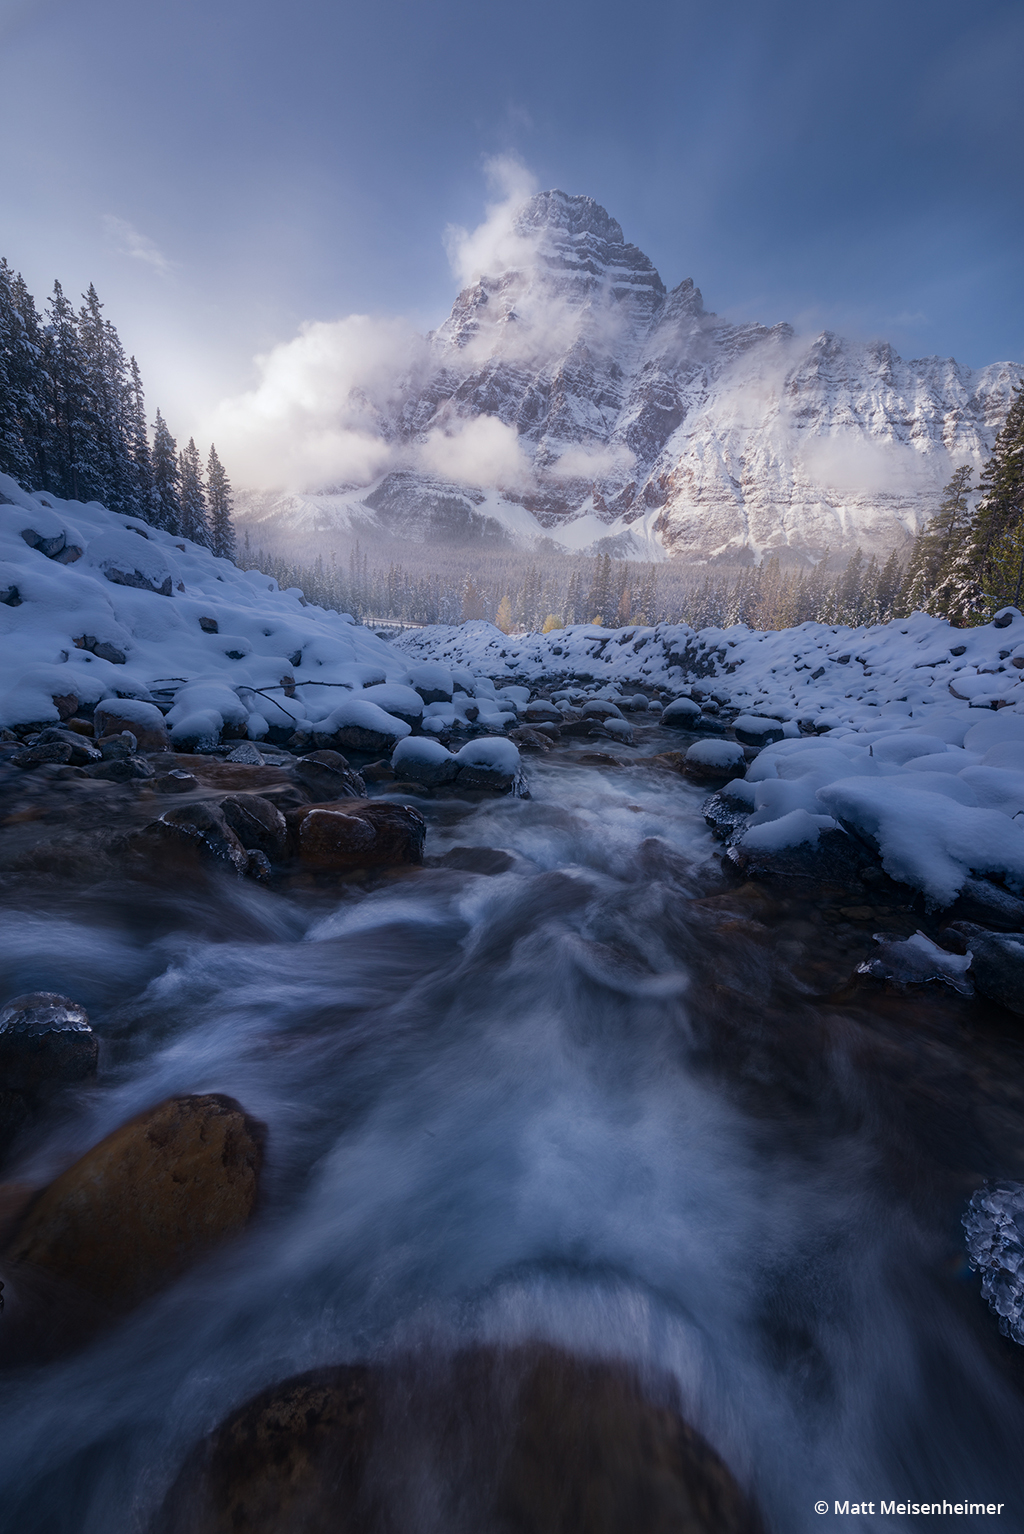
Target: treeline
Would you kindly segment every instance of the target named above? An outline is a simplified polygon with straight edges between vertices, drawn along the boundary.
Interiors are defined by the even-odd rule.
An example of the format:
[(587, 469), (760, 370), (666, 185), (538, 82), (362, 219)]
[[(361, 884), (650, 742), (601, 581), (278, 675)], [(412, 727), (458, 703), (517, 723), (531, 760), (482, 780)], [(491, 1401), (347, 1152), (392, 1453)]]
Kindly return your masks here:
[(135, 516), (169, 532), (187, 537), (230, 559), (234, 554), (231, 486), (213, 445), (204, 468), (193, 438), (181, 452), (158, 409), (150, 443), (141, 376), (135, 357), (128, 357), (91, 283), (77, 313), (57, 281), (41, 316), (23, 279), (0, 257), (0, 468), (29, 490), (44, 490), (67, 500), (100, 501), (114, 511)]
[(709, 571), (668, 563), (660, 565), (614, 560), (607, 554), (594, 557), (552, 555), (543, 563), (507, 554), (489, 570), (482, 562), (468, 571), (456, 556), (435, 553), (430, 568), (419, 572), (393, 560), (376, 563), (358, 542), (344, 561), (332, 554), (305, 565), (252, 545), (247, 531), (239, 559), (275, 577), (283, 588), (300, 587), (311, 603), (351, 613), (362, 622), (456, 623), (485, 618), (506, 632), (549, 631), (579, 622), (618, 626), (684, 621), (695, 628), (744, 622), (753, 628), (783, 628), (809, 620), (854, 625), (882, 621), (899, 614), (905, 575), (896, 553), (882, 564), (857, 550), (841, 571), (829, 570), (827, 555), (812, 572), (782, 569), (776, 556), (758, 566)]
[(1024, 386), (1016, 386), (1006, 420), (980, 477), (976, 503), (972, 509), (972, 471), (968, 465), (956, 470), (936, 514), (915, 541), (905, 575), (906, 600), (911, 610), (918, 608), (949, 619), (956, 627), (972, 626), (987, 621), (1000, 606), (1019, 606), (1024, 592)]

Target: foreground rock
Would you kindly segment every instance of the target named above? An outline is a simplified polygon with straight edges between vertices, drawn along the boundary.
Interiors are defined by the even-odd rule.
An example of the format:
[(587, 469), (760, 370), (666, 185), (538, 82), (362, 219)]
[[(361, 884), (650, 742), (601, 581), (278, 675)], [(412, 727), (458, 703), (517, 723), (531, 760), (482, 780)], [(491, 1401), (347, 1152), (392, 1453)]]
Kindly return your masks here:
[(434, 1518), (431, 1526), (462, 1534), (498, 1529), (513, 1534), (760, 1534), (760, 1520), (717, 1453), (679, 1417), (672, 1382), (663, 1377), (647, 1383), (625, 1364), (576, 1358), (544, 1344), (503, 1349), (475, 1347), (450, 1359), (408, 1358), (381, 1369), (351, 1364), (301, 1375), (261, 1393), (226, 1420), (189, 1458), (158, 1520), (153, 1534), (343, 1534), (377, 1534), (418, 1525), (418, 1502), (429, 1485)]
[(158, 1291), (219, 1243), (243, 1231), (255, 1208), (263, 1157), (264, 1130), (230, 1097), (211, 1094), (172, 1098), (133, 1119), (110, 1134), (33, 1199), (0, 1258), (8, 1303), (0, 1340), (0, 1358), (9, 1363), (58, 1351), (82, 1341), (104, 1321), (114, 1320)]
[(90, 1026), (86, 1010), (71, 999), (55, 993), (40, 992), (22, 995), (7, 1003), (0, 1012), (0, 1156), (35, 1111), (60, 1087), (80, 1082), (96, 1074), (99, 1044)]

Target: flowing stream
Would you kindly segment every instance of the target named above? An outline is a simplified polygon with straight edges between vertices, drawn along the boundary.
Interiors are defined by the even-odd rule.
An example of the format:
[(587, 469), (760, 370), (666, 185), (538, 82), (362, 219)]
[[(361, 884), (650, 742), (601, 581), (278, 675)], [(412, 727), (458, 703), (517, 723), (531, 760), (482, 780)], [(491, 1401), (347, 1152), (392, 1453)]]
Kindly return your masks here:
[[(700, 812), (703, 792), (612, 749), (619, 765), (582, 765), (564, 750), (531, 762), (531, 797), (480, 802), (424, 799), (430, 860), (456, 846), (506, 849), (513, 863), (496, 875), (428, 865), (360, 884), (274, 890), (217, 878), (188, 890), (153, 886), (9, 887), (4, 895), (3, 992), (50, 988), (84, 1001), (103, 1042), (98, 1084), (64, 1101), (6, 1175), (40, 1183), (133, 1113), (172, 1093), (227, 1092), (269, 1127), (262, 1213), (247, 1233), (79, 1355), (7, 1376), (0, 1388), (0, 1528), (21, 1534), (113, 1534), (144, 1529), (191, 1445), (253, 1391), (319, 1363), (381, 1357), (428, 1337), (434, 1346), (535, 1337), (672, 1371), (686, 1412), (757, 1499), (773, 1534), (824, 1528), (816, 1500), (875, 1501), (876, 1514), (844, 1518), (844, 1529), (910, 1529), (917, 1520), (878, 1514), (881, 1498), (1002, 1500), (1002, 1528), (1024, 1528), (1024, 1401), (1014, 1346), (1001, 1340), (963, 1260), (959, 1213), (981, 1177), (1006, 1174), (1024, 1125), (1012, 1103), (984, 1117), (985, 1080), (1008, 1068), (1000, 1037), (979, 1035), (970, 1003), (950, 995), (841, 989), (869, 937), (797, 900), (775, 900), (725, 881)], [(958, 1517), (938, 1527), (987, 1527), (993, 1520)]]

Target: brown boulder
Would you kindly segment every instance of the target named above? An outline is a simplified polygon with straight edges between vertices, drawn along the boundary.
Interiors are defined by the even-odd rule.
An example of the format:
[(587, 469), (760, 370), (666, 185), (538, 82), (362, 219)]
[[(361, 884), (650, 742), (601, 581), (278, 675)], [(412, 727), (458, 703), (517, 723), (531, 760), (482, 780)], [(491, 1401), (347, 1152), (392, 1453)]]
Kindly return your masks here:
[(417, 1524), (418, 1500), (429, 1485), (433, 1524), (454, 1534), (499, 1530), (504, 1534), (761, 1534), (761, 1521), (718, 1454), (679, 1416), (673, 1382), (667, 1377), (644, 1380), (626, 1363), (576, 1358), (546, 1344), (503, 1349), (478, 1347), (444, 1359), (420, 1355), (374, 1369), (351, 1365), (304, 1374), (258, 1395), (205, 1440), (186, 1463), (156, 1525), (162, 1534), (384, 1534)]
[(285, 819), (279, 809), (266, 798), (254, 794), (224, 798), (219, 807), (226, 823), (246, 850), (262, 852), (271, 862), (283, 861), (288, 855), (288, 835)]
[(256, 1200), (263, 1155), (264, 1130), (232, 1098), (214, 1094), (172, 1098), (137, 1116), (102, 1140), (33, 1199), (3, 1254), (3, 1271), (14, 1297), (6, 1323), (17, 1334), (20, 1286), (30, 1297), (42, 1290), (78, 1296), (95, 1307), (97, 1313), (116, 1318), (150, 1296), (221, 1241), (242, 1231), (251, 1217)]
[(127, 837), (125, 843), (128, 850), (165, 867), (178, 867), (183, 871), (194, 868), (197, 862), (243, 874), (248, 870), (248, 859), (246, 850), (217, 806), (203, 800), (167, 810), (160, 818)]
[(117, 735), (127, 731), (136, 737), (138, 749), (145, 752), (170, 750), (170, 737), (160, 712), (155, 706), (144, 710), (137, 707), (130, 710), (128, 714), (119, 712), (116, 699), (108, 699), (97, 705), (94, 716), (94, 728), (97, 736)]
[(347, 800), (304, 806), (290, 812), (287, 818), (296, 837), (300, 859), (311, 866), (338, 870), (421, 863), (426, 829), (424, 820), (413, 807), (377, 800)]
[(364, 1474), (370, 1436), (375, 1420), (371, 1373), (365, 1366), (351, 1365), (308, 1372), (262, 1392), (240, 1409), (195, 1450), (180, 1473), (151, 1534), (273, 1534), (355, 1534), (367, 1527), (353, 1515)]
[(319, 799), (364, 798), (366, 791), (365, 780), (350, 769), (348, 761), (342, 754), (332, 750), (325, 749), (313, 752), (297, 760), (294, 770), (299, 781)]

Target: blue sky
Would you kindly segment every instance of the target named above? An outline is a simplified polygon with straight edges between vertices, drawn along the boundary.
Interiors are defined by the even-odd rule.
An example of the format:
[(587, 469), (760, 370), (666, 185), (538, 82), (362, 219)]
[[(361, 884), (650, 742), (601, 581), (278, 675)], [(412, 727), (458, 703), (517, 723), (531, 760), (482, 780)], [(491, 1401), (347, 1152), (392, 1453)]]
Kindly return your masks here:
[(889, 338), (905, 355), (950, 354), (971, 365), (1024, 357), (1024, 300), (1021, 293), (1024, 6), (999, 0), (862, 0), (859, 5), (641, 0), (629, 6), (561, 0), (327, 3), (323, 0), (181, 0), (155, 7), (126, 0), (0, 0), (0, 248), (41, 299), (57, 275), (75, 295), (92, 279), (146, 379), (151, 410), (160, 403), (181, 435), (200, 428), (215, 402), (253, 382), (253, 355), (291, 337), (302, 322), (362, 313), (405, 316), (424, 329), (444, 316), (457, 287), (443, 245), (446, 226), (478, 224), (488, 197), (486, 160), (517, 155), (539, 186), (592, 194), (672, 284), (692, 275), (710, 308), (731, 316)]

